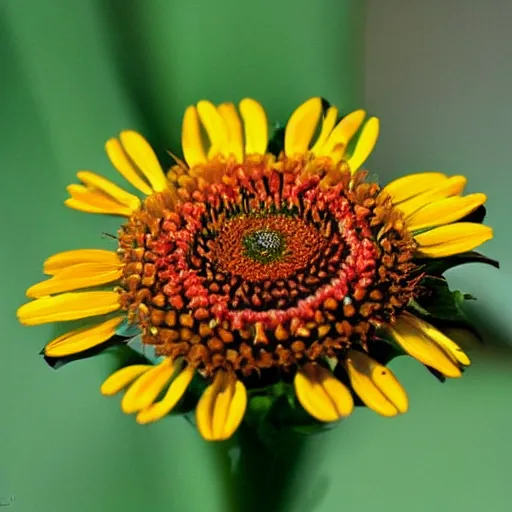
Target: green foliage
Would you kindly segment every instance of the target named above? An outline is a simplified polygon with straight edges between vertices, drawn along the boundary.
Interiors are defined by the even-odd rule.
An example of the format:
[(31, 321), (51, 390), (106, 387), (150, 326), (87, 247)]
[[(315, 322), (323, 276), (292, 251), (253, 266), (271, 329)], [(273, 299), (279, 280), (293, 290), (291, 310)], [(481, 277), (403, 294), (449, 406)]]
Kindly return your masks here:
[(415, 315), (423, 318), (438, 327), (461, 327), (470, 330), (480, 339), (480, 336), (478, 332), (468, 319), (464, 309), (465, 302), (469, 300), (477, 300), (471, 295), (458, 290), (450, 290), (448, 283), (444, 277), (428, 276), (421, 281), (420, 285), (426, 288), (426, 293), (415, 301), (411, 301), (409, 307)]

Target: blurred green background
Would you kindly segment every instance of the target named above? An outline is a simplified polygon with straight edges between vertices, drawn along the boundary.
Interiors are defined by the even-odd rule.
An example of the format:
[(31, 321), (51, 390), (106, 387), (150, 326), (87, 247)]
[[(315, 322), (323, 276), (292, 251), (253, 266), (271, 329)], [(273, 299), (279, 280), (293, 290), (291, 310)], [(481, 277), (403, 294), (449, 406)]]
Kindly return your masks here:
[(490, 343), (484, 347), (471, 343), (474, 364), (461, 380), (441, 385), (412, 360), (396, 361), (392, 366), (411, 395), (411, 412), (389, 421), (362, 409), (333, 431), (309, 439), (288, 495), (287, 511), (308, 512), (390, 510), (396, 511), (465, 510), (509, 511), (512, 507), (509, 488), (512, 453), (512, 353), (507, 347), (512, 331), (508, 298), (511, 283), (509, 247), (509, 144), (512, 79), (509, 26), (512, 15), (510, 2), (434, 1), (281, 0), (241, 3), (236, 1), (100, 0), (65, 1), (3, 0), (0, 6), (0, 131), (2, 263), (0, 370), (0, 504), (13, 512), (166, 511), (214, 512), (256, 509), (242, 495), (234, 499), (228, 469), (217, 448), (205, 443), (187, 422), (175, 417), (145, 428), (121, 414), (117, 399), (102, 399), (97, 388), (116, 362), (106, 355), (51, 372), (37, 353), (52, 333), (51, 327), (23, 328), (16, 323), (15, 310), (24, 300), (24, 288), (39, 279), (42, 260), (53, 252), (80, 247), (107, 247), (102, 231), (114, 232), (119, 222), (64, 209), (65, 188), (79, 168), (93, 169), (119, 182), (102, 149), (106, 139), (129, 127), (142, 131), (156, 147), (177, 151), (182, 109), (204, 97), (220, 102), (252, 95), (266, 105), (271, 118), (285, 120), (296, 104), (313, 95), (322, 95), (345, 110), (361, 105), (382, 118), (382, 136), (369, 167), (384, 181), (408, 172), (434, 168), (470, 177), (469, 191), (482, 191), (490, 195), (488, 222), (495, 227), (497, 238), (486, 245), (485, 253), (502, 261), (503, 270), (473, 266), (452, 272), (453, 283), (481, 298), (472, 311)]

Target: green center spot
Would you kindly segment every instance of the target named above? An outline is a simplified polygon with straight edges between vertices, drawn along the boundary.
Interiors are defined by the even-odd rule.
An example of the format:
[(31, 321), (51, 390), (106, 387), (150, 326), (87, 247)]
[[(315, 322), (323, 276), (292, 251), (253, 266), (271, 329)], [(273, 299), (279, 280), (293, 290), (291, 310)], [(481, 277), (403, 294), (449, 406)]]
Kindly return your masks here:
[(262, 229), (248, 233), (243, 239), (243, 243), (245, 250), (245, 255), (261, 263), (270, 263), (275, 261), (282, 257), (284, 253), (286, 245), (283, 237), (279, 232), (268, 229)]

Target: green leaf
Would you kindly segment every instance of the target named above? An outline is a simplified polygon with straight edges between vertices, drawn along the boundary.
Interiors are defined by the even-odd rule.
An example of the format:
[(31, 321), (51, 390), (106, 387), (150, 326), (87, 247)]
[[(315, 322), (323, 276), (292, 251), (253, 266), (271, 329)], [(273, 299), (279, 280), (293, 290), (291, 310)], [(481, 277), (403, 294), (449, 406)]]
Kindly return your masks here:
[(453, 256), (440, 259), (435, 259), (415, 260), (416, 263), (423, 266), (423, 269), (427, 274), (435, 276), (440, 276), (449, 269), (462, 265), (470, 263), (481, 263), (489, 265), (499, 269), (500, 265), (498, 261), (487, 257), (484, 255), (475, 251), (469, 251), (464, 253), (458, 254)]
[(432, 276), (427, 276), (421, 281), (420, 286), (427, 288), (428, 292), (417, 300), (410, 303), (411, 307), (416, 309), (422, 316), (426, 314), (438, 318), (460, 320), (465, 319), (465, 315), (461, 307), (465, 300), (465, 294), (459, 290), (451, 291), (445, 279)]
[(481, 340), (481, 336), (471, 323), (464, 312), (463, 305), (468, 300), (477, 300), (472, 295), (463, 292), (459, 290), (451, 291), (445, 278), (431, 276), (427, 276), (422, 280), (421, 285), (425, 287), (428, 291), (425, 295), (409, 303), (409, 309), (416, 315), (425, 319), (437, 327), (461, 327), (470, 330)]

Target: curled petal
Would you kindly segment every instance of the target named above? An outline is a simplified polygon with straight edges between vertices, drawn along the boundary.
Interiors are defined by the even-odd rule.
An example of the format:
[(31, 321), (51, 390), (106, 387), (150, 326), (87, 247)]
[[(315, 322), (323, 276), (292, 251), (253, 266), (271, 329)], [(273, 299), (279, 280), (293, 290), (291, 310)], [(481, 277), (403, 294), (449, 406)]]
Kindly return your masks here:
[(239, 109), (244, 122), (245, 136), (245, 154), (265, 154), (268, 143), (268, 122), (266, 114), (261, 104), (254, 100), (249, 98), (245, 98), (240, 102)]
[(311, 149), (311, 152), (318, 156), (322, 156), (328, 153), (322, 150), (325, 148), (323, 148), (329, 138), (334, 127), (335, 126), (338, 114), (338, 109), (335, 107), (329, 107), (322, 121), (322, 126), (321, 131), (315, 143)]
[(155, 400), (171, 378), (175, 370), (170, 358), (167, 358), (159, 364), (153, 367), (142, 375), (132, 384), (123, 397), (121, 404), (122, 410), (127, 414), (140, 411), (150, 406)]
[(153, 190), (157, 192), (161, 192), (167, 189), (168, 185), (167, 179), (159, 163), (155, 153), (150, 145), (142, 135), (132, 130), (127, 130), (120, 133), (120, 139), (124, 149), (129, 157), (145, 176), (151, 185)]
[(353, 173), (359, 169), (367, 159), (375, 147), (378, 138), (379, 130), (379, 119), (375, 117), (371, 117), (366, 123), (363, 128), (358, 140), (354, 151), (350, 158), (347, 161), (351, 171)]
[(237, 162), (241, 163), (243, 161), (244, 153), (242, 126), (241, 120), (235, 107), (232, 103), (224, 103), (218, 106), (218, 110), (226, 123), (229, 135), (229, 139), (226, 153), (234, 155)]
[(212, 384), (207, 388), (201, 397), (196, 408), (196, 420), (199, 431), (203, 438), (207, 440), (214, 440), (218, 441), (227, 439), (235, 432), (243, 418), (247, 404), (247, 395), (245, 387), (241, 382), (237, 380), (235, 375), (221, 370), (217, 372)]
[(77, 265), (86, 263), (91, 264), (96, 264), (110, 266), (113, 268), (118, 266), (121, 262), (117, 253), (112, 251), (96, 249), (78, 249), (61, 252), (51, 256), (44, 262), (44, 273), (48, 275), (54, 275)]
[(46, 345), (44, 350), (44, 354), (49, 357), (63, 357), (83, 352), (89, 349), (97, 346), (107, 341), (115, 335), (116, 329), (124, 317), (115, 317), (92, 327), (88, 327), (75, 330), (66, 333), (56, 338)]
[(414, 197), (425, 192), (442, 185), (448, 178), (445, 174), (438, 172), (425, 172), (412, 174), (396, 179), (384, 187), (382, 191), (392, 197), (394, 205), (406, 200)]
[(463, 197), (457, 196), (450, 197), (428, 204), (406, 219), (406, 225), (409, 230), (413, 231), (451, 223), (461, 219), (475, 210), (487, 201), (487, 195), (480, 193), (467, 195)]
[[(395, 325), (386, 327), (395, 340), (408, 354), (427, 366), (433, 368), (445, 376), (451, 378), (456, 378), (461, 376), (459, 364), (459, 357), (464, 361), (470, 362), (468, 357), (462, 352), (460, 348), (453, 343), (437, 343), (435, 338), (439, 339), (438, 335), (431, 336), (435, 328), (429, 325), (429, 329), (425, 329), (426, 322), (419, 323), (413, 315), (403, 313), (397, 320)], [(444, 346), (450, 346), (450, 350), (445, 350)], [(459, 354), (455, 357), (454, 352)]]
[(219, 154), (225, 155), (228, 148), (229, 139), (228, 126), (214, 104), (208, 101), (204, 100), (197, 103), (197, 111), (201, 122), (205, 129), (210, 141), (210, 147), (208, 151), (208, 158), (211, 158)]
[(285, 152), (287, 156), (293, 156), (296, 154), (305, 154), (308, 150), (310, 144), (314, 134), (322, 112), (322, 103), (320, 97), (313, 97), (302, 104), (293, 112), (285, 128)]
[(347, 356), (345, 363), (352, 387), (361, 399), (369, 408), (382, 415), (388, 417), (407, 412), (408, 408), (408, 399), (405, 391), (389, 368), (382, 365), (365, 354), (355, 350), (349, 350)]
[(119, 140), (115, 138), (110, 138), (105, 145), (105, 149), (112, 164), (123, 177), (136, 188), (148, 196), (153, 192), (151, 186), (145, 177), (130, 160)]
[(401, 211), (406, 218), (408, 218), (424, 207), (434, 202), (450, 197), (457, 196), (462, 193), (467, 183), (467, 178), (463, 176), (452, 176), (440, 182), (439, 186), (434, 186), (430, 189), (399, 203), (396, 208)]
[(192, 379), (195, 371), (193, 367), (188, 366), (178, 374), (178, 376), (174, 378), (162, 400), (154, 403), (138, 413), (136, 420), (139, 424), (145, 424), (157, 421), (167, 415), (177, 404), (184, 394)]
[(308, 413), (319, 421), (328, 422), (332, 422), (346, 417), (350, 415), (354, 405), (352, 396), (349, 390), (338, 380), (333, 375), (329, 370), (315, 363), (308, 363), (295, 374), (294, 385), (296, 395), (301, 404)]
[(132, 382), (138, 377), (152, 368), (152, 365), (132, 365), (125, 367), (118, 370), (108, 377), (103, 383), (100, 389), (101, 393), (106, 396), (111, 396), (118, 393)]
[(202, 140), (201, 130), (199, 118), (197, 110), (194, 106), (190, 106), (185, 110), (182, 127), (182, 148), (185, 159), (190, 168), (207, 161), (205, 149)]
[(344, 117), (333, 130), (325, 144), (318, 154), (330, 156), (336, 161), (340, 160), (344, 155), (349, 143), (361, 126), (367, 113), (363, 110), (357, 110)]
[(419, 246), (417, 253), (418, 257), (435, 258), (450, 256), (472, 250), (489, 240), (493, 238), (493, 231), (490, 227), (480, 224), (465, 222), (459, 222), (435, 228), (420, 234), (414, 236), (415, 240)]
[(67, 190), (72, 197), (65, 200), (64, 204), (70, 208), (88, 213), (96, 213), (110, 215), (116, 215), (128, 217), (132, 214), (133, 210), (102, 192), (96, 189), (91, 189), (85, 186), (76, 184), (67, 186)]
[(121, 277), (122, 271), (119, 260), (116, 266), (106, 265), (99, 263), (84, 263), (76, 265), (70, 268), (61, 270), (58, 274), (47, 280), (38, 283), (30, 287), (26, 293), (27, 297), (34, 298), (38, 298), (59, 293), (94, 287), (116, 281)]
[(134, 211), (140, 207), (140, 202), (139, 198), (127, 192), (109, 180), (99, 175), (89, 171), (78, 171), (77, 176), (86, 186), (92, 190), (97, 190), (103, 193), (117, 202), (129, 208)]
[(72, 292), (54, 296), (39, 298), (20, 307), (17, 312), (17, 316), (20, 322), (25, 325), (36, 325), (55, 322), (75, 320), (110, 313), (120, 308), (119, 299), (119, 293), (112, 291), (86, 291), (84, 292)]
[(454, 362), (464, 366), (469, 366), (471, 362), (467, 354), (451, 339), (443, 333), (427, 322), (405, 311), (402, 314), (400, 318), (412, 326), (426, 335), (445, 351), (450, 356)]

